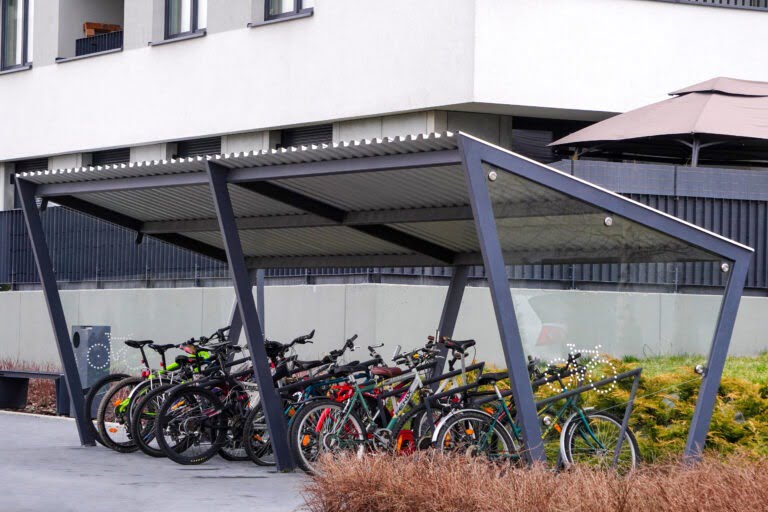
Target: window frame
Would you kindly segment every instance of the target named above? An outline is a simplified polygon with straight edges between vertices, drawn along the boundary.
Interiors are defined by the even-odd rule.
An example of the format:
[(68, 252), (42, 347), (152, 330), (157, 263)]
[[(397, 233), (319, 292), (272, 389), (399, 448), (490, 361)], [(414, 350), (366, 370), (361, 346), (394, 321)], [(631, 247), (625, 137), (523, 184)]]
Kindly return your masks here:
[(264, 0), (265, 11), (264, 14), (264, 20), (269, 21), (295, 17), (312, 10), (312, 8), (305, 9), (303, 6), (304, 0), (294, 0), (294, 6), (293, 10), (284, 13), (274, 14), (275, 15), (270, 14), (270, 8), (273, 0)]
[(0, 72), (24, 69), (29, 67), (28, 53), (29, 37), (29, 0), (19, 0), (22, 4), (22, 48), (21, 63), (10, 65), (6, 65), (5, 58), (5, 35), (2, 28), (6, 26), (7, 5), (10, 0), (0, 0)]
[(190, 30), (188, 31), (171, 34), (170, 5), (173, 0), (165, 0), (164, 4), (165, 8), (164, 17), (164, 41), (172, 40), (180, 38), (185, 38), (199, 33), (199, 19), (198, 21), (199, 11), (198, 0), (190, 0), (191, 4), (190, 23)]

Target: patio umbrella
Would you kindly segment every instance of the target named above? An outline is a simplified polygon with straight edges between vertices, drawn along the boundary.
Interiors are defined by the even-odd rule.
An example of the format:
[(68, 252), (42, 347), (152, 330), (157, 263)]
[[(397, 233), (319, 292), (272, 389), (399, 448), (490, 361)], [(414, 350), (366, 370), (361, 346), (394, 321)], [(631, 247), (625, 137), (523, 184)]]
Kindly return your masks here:
[(552, 146), (577, 148), (577, 155), (586, 154), (611, 158), (634, 158), (677, 162), (690, 160), (691, 166), (697, 166), (702, 159), (710, 163), (768, 164), (768, 83), (720, 77), (669, 93), (672, 98), (624, 113), (587, 127), (552, 143)]

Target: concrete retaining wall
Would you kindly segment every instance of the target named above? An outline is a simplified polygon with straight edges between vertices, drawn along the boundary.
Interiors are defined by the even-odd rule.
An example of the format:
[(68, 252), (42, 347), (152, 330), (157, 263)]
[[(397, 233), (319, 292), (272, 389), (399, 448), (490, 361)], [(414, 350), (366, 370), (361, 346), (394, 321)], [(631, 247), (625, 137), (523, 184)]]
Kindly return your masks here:
[[(526, 348), (532, 354), (549, 358), (563, 353), (565, 344), (572, 343), (582, 349), (601, 346), (600, 350), (617, 356), (627, 354), (642, 356), (682, 353), (707, 354), (721, 298), (713, 296), (612, 292), (557, 291), (520, 289), (513, 291), (517, 315)], [(386, 343), (382, 353), (387, 357), (398, 343), (407, 348), (419, 346), (436, 329), (446, 288), (429, 286), (363, 284), (359, 285), (273, 286), (266, 288), (266, 329), (268, 338), (285, 341), (316, 328), (315, 344), (304, 347), (300, 354), (311, 357), (340, 346), (344, 339), (357, 332), (360, 347), (377, 343)], [(84, 290), (63, 291), (62, 298), (69, 325), (111, 325), (114, 340), (132, 338), (174, 342), (209, 333), (227, 323), (233, 302), (233, 291), (227, 288), (190, 288), (180, 289)], [(42, 292), (0, 292), (0, 357), (40, 363), (59, 362)], [(456, 338), (474, 337), (478, 342), (478, 356), (496, 364), (504, 364), (488, 288), (467, 288), (455, 334)], [(768, 350), (768, 314), (768, 298), (743, 298), (731, 349), (731, 354), (748, 355)], [(364, 350), (353, 357), (364, 358)]]

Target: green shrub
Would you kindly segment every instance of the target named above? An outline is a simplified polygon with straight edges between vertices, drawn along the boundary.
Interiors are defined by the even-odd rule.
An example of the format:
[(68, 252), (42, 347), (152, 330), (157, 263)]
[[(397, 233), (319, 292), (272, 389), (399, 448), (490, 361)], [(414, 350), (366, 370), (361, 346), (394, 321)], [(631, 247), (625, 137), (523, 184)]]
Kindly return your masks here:
[[(618, 374), (641, 366), (643, 370), (629, 425), (636, 435), (644, 460), (649, 462), (679, 456), (684, 449), (702, 378), (692, 370), (696, 365), (704, 363), (704, 358), (697, 356), (656, 357), (642, 360), (631, 356), (612, 361)], [(717, 454), (738, 453), (757, 456), (768, 456), (768, 353), (757, 356), (729, 358), (719, 389), (706, 446), (707, 451)], [(609, 393), (588, 392), (583, 395), (583, 405), (610, 412), (620, 417), (624, 414), (632, 385), (632, 380), (623, 380)], [(554, 393), (549, 387), (543, 387), (535, 392), (538, 399)], [(487, 371), (499, 371), (490, 367)]]

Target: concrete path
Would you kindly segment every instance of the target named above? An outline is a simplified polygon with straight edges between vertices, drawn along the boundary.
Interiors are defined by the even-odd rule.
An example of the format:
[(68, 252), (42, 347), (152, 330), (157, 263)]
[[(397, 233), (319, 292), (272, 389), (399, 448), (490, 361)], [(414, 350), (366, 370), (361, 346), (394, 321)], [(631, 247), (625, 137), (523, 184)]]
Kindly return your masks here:
[(250, 462), (228, 462), (218, 457), (200, 466), (182, 466), (165, 459), (153, 459), (140, 453), (120, 454), (100, 446), (85, 448), (80, 446), (73, 420), (0, 411), (0, 512), (40, 511), (76, 512), (115, 510), (209, 511), (214, 512), (226, 510), (289, 511), (301, 509), (304, 502), (299, 492), (307, 477), (300, 473), (278, 474), (268, 468), (259, 467)]

